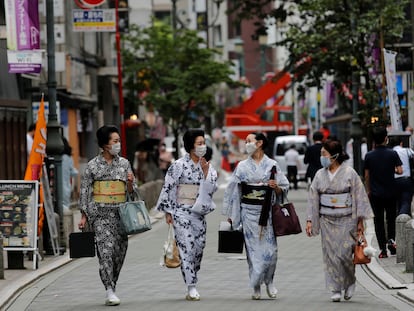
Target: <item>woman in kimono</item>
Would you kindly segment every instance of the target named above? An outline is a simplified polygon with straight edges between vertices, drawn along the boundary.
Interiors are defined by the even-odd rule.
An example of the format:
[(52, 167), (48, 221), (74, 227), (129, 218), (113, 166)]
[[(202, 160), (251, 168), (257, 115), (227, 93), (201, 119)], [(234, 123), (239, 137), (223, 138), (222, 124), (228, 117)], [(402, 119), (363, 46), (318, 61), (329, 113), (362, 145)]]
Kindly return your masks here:
[(84, 229), (87, 221), (95, 233), (95, 238), (97, 249), (97, 256), (99, 260), (99, 274), (106, 291), (105, 305), (120, 305), (120, 299), (115, 295), (116, 285), (126, 254), (128, 243), (128, 237), (121, 225), (118, 209), (126, 200), (126, 191), (131, 193), (138, 189), (135, 180), (129, 161), (118, 155), (121, 149), (119, 130), (114, 126), (102, 126), (96, 133), (98, 144), (102, 151), (99, 155), (89, 161), (82, 177), (80, 188), (80, 195), (79, 204), (82, 216), (78, 226), (80, 230)]
[[(277, 290), (273, 282), (277, 259), (277, 241), (273, 231), (270, 211), (268, 217), (267, 226), (260, 226), (259, 223), (264, 197), (266, 192), (269, 188), (273, 189), (272, 194), (272, 203), (282, 198), (288, 191), (289, 187), (289, 183), (286, 177), (281, 171), (279, 166), (275, 160), (269, 158), (264, 151), (268, 145), (268, 139), (261, 133), (251, 133), (246, 138), (246, 150), (248, 154), (248, 158), (240, 162), (233, 173), (228, 186), (225, 191), (223, 203), (223, 213), (228, 216), (228, 221), (232, 224), (234, 228), (242, 228), (244, 236), (249, 272), (250, 285), (253, 289), (252, 299), (257, 300), (261, 298), (261, 286), (264, 282), (269, 297), (275, 299), (277, 295)], [(271, 169), (274, 165), (276, 169), (275, 179), (270, 180)]]
[(216, 206), (212, 200), (213, 193), (217, 190), (217, 172), (204, 157), (207, 149), (204, 136), (204, 131), (200, 129), (190, 129), (183, 135), (184, 146), (186, 154), (171, 164), (166, 174), (164, 184), (157, 203), (157, 210), (165, 212), (166, 218), (166, 224), (173, 224), (176, 242), (178, 247), (181, 260), (181, 270), (184, 281), (187, 286), (187, 292), (186, 299), (190, 301), (197, 301), (201, 299), (196, 287), (198, 281), (197, 272), (200, 270), (201, 262), (206, 241), (206, 222), (205, 215), (214, 210)]
[(321, 163), (323, 167), (316, 173), (309, 190), (306, 232), (309, 237), (316, 235), (321, 232), (322, 247), (326, 284), (327, 288), (332, 292), (331, 300), (338, 303), (341, 299), (341, 291), (344, 290), (344, 300), (350, 300), (355, 290), (355, 267), (352, 256), (352, 247), (355, 242), (350, 232), (356, 236), (357, 231), (364, 233), (364, 220), (372, 218), (373, 214), (367, 194), (359, 176), (353, 168), (343, 162), (349, 158), (343, 151), (340, 141), (328, 140), (323, 145), (321, 152)]

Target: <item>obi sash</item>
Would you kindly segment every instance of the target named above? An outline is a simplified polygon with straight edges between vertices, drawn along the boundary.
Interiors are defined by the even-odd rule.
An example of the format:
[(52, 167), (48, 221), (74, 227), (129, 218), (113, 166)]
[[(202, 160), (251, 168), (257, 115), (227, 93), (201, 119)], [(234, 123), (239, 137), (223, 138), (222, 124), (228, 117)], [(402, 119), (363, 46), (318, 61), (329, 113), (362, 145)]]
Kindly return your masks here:
[(177, 194), (177, 202), (180, 204), (192, 205), (195, 203), (199, 190), (200, 185), (190, 184), (179, 184)]
[(241, 189), (242, 193), (241, 202), (242, 203), (254, 205), (263, 205), (265, 199), (266, 191), (270, 188), (266, 185), (262, 184), (255, 184), (241, 183)]
[(330, 208), (334, 209), (335, 208), (348, 208), (352, 206), (351, 196), (349, 192), (345, 192), (347, 193), (327, 194), (321, 194), (320, 197), (320, 203), (321, 207)]
[(117, 180), (107, 180), (103, 181), (95, 181), (93, 184), (93, 200), (98, 203), (122, 203), (126, 202), (126, 189), (125, 182)]

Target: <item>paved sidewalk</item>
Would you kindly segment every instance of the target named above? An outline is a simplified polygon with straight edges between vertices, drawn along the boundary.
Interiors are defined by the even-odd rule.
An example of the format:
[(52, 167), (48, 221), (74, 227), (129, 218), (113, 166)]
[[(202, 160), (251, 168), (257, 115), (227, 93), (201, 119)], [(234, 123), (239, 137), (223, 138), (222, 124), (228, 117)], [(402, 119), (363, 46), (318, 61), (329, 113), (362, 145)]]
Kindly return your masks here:
[[(31, 261), (25, 260), (25, 265), (28, 269), (20, 270), (5, 270), (5, 279), (0, 281), (0, 310), (2, 310), (8, 303), (14, 299), (21, 289), (50, 272), (72, 261), (69, 257), (68, 251), (65, 255), (59, 256), (46, 256), (43, 260), (39, 262), (39, 269), (33, 270)], [(367, 266), (368, 270), (386, 286), (391, 289), (397, 289), (400, 296), (414, 303), (414, 294), (413, 273), (404, 273), (405, 264), (396, 264), (396, 257), (392, 256), (386, 259), (381, 259), (376, 258)], [(286, 241), (291, 238), (286, 238), (281, 241), (280, 245), (281, 249), (280, 258), (282, 265), (286, 259), (287, 254), (295, 254), (295, 247), (300, 247), (300, 244), (292, 245)], [(289, 198), (292, 202), (299, 201), (305, 206), (306, 192), (303, 188), (297, 191), (291, 191)], [(367, 228), (367, 238), (372, 241), (373, 246), (375, 246), (375, 238), (373, 224), (369, 224)], [(163, 222), (163, 215), (152, 213), (152, 221), (156, 222), (161, 219)], [(317, 248), (319, 243), (316, 239), (312, 242), (307, 242), (303, 239), (298, 237), (296, 241), (300, 240), (300, 243), (313, 243)], [(216, 252), (216, 250), (208, 250), (206, 256), (210, 253)], [(283, 274), (283, 271), (278, 270), (276, 275)], [(302, 258), (295, 258), (299, 264)], [(319, 249), (315, 251), (316, 256), (319, 253)], [(176, 281), (181, 281), (178, 277)], [(214, 231), (216, 229), (210, 228)], [(320, 276), (322, 282), (322, 275)], [(308, 238), (304, 237), (308, 241)]]

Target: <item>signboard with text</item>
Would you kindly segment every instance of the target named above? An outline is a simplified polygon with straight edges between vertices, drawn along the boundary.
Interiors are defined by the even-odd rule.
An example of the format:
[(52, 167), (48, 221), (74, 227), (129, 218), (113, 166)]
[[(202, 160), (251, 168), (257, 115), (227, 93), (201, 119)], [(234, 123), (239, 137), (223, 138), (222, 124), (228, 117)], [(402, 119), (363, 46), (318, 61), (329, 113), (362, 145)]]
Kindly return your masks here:
[(38, 211), (38, 181), (8, 180), (0, 180), (0, 231), (3, 237), (3, 245), (5, 249), (22, 248), (33, 249), (37, 249), (37, 233)]
[(73, 31), (78, 32), (116, 32), (116, 15), (114, 9), (101, 9), (81, 10), (76, 9), (72, 11), (73, 23)]

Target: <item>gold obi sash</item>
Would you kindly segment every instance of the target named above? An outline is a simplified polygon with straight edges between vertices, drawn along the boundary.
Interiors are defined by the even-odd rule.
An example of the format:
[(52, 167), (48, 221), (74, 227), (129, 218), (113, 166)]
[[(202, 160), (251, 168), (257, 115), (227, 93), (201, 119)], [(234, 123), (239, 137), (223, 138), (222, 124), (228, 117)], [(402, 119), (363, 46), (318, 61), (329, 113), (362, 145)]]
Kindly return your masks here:
[(199, 185), (187, 184), (181, 184), (178, 186), (177, 197), (177, 201), (179, 204), (183, 204), (192, 205), (195, 203), (199, 190)]
[(114, 180), (108, 180), (106, 181), (95, 181), (93, 184), (93, 198), (95, 202), (102, 203), (122, 203), (126, 202), (126, 190), (124, 181)]

